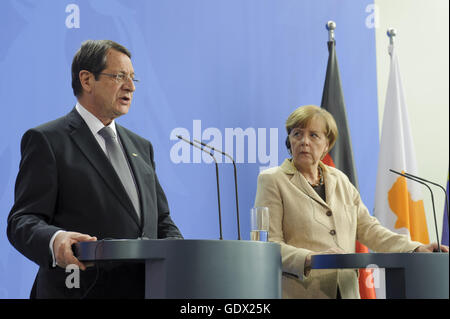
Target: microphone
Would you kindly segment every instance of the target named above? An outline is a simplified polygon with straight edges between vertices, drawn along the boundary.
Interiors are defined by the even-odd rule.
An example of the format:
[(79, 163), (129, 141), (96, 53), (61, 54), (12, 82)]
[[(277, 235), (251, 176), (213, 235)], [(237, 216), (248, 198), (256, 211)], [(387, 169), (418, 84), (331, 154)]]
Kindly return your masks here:
[(200, 144), (212, 150), (212, 151), (216, 151), (222, 154), (227, 157), (232, 161), (234, 169), (234, 176), (235, 190), (235, 194), (236, 210), (237, 222), (238, 240), (241, 240), (240, 229), (239, 205), (238, 200), (237, 179), (237, 173), (236, 164), (234, 160), (231, 156), (226, 153), (207, 144), (201, 141), (199, 141), (195, 139), (193, 139), (195, 142)]
[(441, 252), (439, 240), (438, 230), (437, 223), (437, 219), (436, 217), (434, 199), (433, 192), (429, 186), (425, 183), (413, 177), (396, 171), (391, 169), (388, 169), (392, 172), (396, 174), (404, 177), (414, 181), (421, 184), (425, 186), (429, 189), (431, 195), (432, 203), (433, 213), (435, 228), (437, 242), (438, 248), (438, 252)]
[(176, 135), (177, 137), (187, 143), (188, 143), (194, 147), (195, 147), (208, 154), (214, 159), (216, 171), (217, 192), (218, 203), (219, 223), (220, 236), (220, 240), (223, 240), (222, 231), (221, 209), (220, 200), (219, 182), (218, 165), (216, 160), (212, 152), (207, 151), (201, 147), (195, 144), (191, 141), (186, 139), (179, 135)]
[[(441, 185), (426, 179), (416, 176), (412, 174), (408, 173), (405, 172), (404, 174), (408, 176), (410, 176), (419, 180), (429, 183), (438, 187), (444, 192), (445, 198), (445, 205), (446, 203), (447, 212), (449, 212), (450, 211), (449, 208), (448, 197), (446, 189)], [(449, 221), (449, 225), (450, 227), (450, 223)]]

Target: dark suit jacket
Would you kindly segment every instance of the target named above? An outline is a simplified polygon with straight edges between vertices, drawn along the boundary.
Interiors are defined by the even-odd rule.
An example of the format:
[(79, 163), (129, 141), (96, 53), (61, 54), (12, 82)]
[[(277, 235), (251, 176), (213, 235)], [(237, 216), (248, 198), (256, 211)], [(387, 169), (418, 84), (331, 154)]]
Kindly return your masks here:
[(133, 239), (144, 236), (152, 239), (174, 237), (183, 238), (170, 216), (167, 200), (156, 175), (151, 143), (116, 123), (117, 131), (134, 175), (140, 197), (141, 211), (141, 223), (132, 204), (114, 169), (85, 122), (74, 108), (68, 115), (29, 130), (24, 134), (21, 144), (22, 157), (15, 187), (15, 202), (9, 215), (7, 231), (9, 240), (17, 250), (40, 266), (33, 288), (32, 297), (55, 298), (81, 297), (94, 280), (96, 284), (90, 296), (95, 297), (144, 297), (144, 266), (140, 264), (107, 264), (81, 272), (81, 288), (66, 289), (65, 281), (69, 273), (65, 273), (64, 269), (51, 267), (52, 260), (49, 245), (52, 235), (58, 230), (74, 231), (87, 234), (98, 238)]

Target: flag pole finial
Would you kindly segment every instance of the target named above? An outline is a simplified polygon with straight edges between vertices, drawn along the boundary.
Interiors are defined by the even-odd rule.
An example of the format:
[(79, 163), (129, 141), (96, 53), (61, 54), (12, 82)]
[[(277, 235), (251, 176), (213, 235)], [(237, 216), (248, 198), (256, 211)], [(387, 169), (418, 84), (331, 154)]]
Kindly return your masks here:
[(394, 37), (398, 34), (397, 33), (396, 29), (392, 28), (389, 28), (387, 31), (387, 36), (388, 36), (390, 40), (390, 44), (392, 45), (394, 44), (393, 41)]
[(334, 41), (334, 31), (336, 28), (336, 23), (334, 21), (330, 20), (331, 21), (328, 21), (326, 25), (326, 29), (328, 30), (329, 34), (329, 41)]

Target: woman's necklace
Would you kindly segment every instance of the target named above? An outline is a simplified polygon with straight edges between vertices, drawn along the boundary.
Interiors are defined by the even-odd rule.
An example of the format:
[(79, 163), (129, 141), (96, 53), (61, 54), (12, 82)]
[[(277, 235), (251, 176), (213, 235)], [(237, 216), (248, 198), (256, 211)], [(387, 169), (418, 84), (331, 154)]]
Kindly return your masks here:
[(308, 183), (313, 187), (322, 186), (324, 183), (324, 181), (322, 169), (319, 165), (318, 167), (318, 172), (319, 178), (319, 182), (314, 184), (309, 182), (308, 180)]

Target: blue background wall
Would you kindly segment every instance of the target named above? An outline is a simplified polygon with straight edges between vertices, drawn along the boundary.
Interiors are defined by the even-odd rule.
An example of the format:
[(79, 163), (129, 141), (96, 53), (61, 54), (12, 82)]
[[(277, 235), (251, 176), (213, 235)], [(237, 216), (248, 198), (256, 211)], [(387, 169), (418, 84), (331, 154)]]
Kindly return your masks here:
[[(296, 107), (306, 104), (320, 104), (328, 55), (326, 21), (335, 20), (337, 51), (362, 198), (372, 212), (378, 151), (378, 119), (375, 54), (375, 31), (370, 25), (370, 0), (228, 0), (100, 1), (12, 0), (3, 2), (0, 14), (0, 43), (0, 94), (4, 117), (0, 132), (0, 298), (27, 298), (38, 267), (18, 253), (6, 239), (6, 220), (13, 203), (14, 185), (20, 159), (19, 145), (22, 134), (28, 129), (68, 113), (76, 103), (70, 84), (70, 67), (72, 58), (82, 41), (89, 39), (110, 39), (118, 42), (130, 49), (136, 75), (140, 79), (129, 114), (119, 118), (118, 122), (150, 140), (154, 144), (157, 173), (168, 198), (173, 218), (186, 238), (215, 239), (219, 238), (214, 166), (208, 158), (176, 141), (173, 134), (182, 133), (187, 137), (201, 138), (232, 153), (237, 160), (242, 238), (249, 240), (249, 209), (253, 206), (257, 175), (262, 168), (281, 164), (288, 154), (284, 146), (284, 121)], [(232, 165), (219, 156), (220, 166), (221, 192), (224, 239), (237, 239)], [(229, 133), (239, 133), (239, 128), (248, 135), (242, 141)]]

